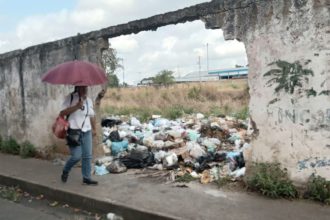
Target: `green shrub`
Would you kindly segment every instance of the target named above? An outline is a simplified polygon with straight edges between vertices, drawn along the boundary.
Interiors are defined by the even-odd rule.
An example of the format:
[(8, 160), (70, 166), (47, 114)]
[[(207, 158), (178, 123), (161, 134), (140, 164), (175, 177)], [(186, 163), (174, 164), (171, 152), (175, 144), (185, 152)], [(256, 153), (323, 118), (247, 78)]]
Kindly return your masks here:
[(15, 202), (19, 202), (21, 199), (22, 194), (20, 189), (19, 188), (11, 187), (1, 187), (0, 190), (0, 196), (1, 198), (9, 200)]
[(188, 94), (188, 98), (191, 99), (196, 100), (200, 100), (201, 98), (201, 88), (195, 87), (196, 86), (192, 87), (193, 88), (189, 89)]
[(142, 123), (143, 122), (148, 122), (146, 121), (150, 120), (151, 116), (152, 116), (153, 112), (151, 109), (146, 108), (144, 109), (136, 109), (134, 115), (136, 115)]
[(222, 109), (218, 106), (211, 106), (210, 111), (209, 109), (209, 114), (215, 116), (219, 116), (224, 115), (224, 113)]
[(26, 141), (22, 143), (20, 149), (20, 156), (23, 158), (34, 157), (36, 154), (36, 150), (34, 146), (34, 145), (27, 141)]
[(17, 155), (20, 153), (20, 147), (18, 143), (17, 144), (16, 140), (11, 137), (7, 140), (3, 140), (1, 146), (1, 151), (4, 153), (12, 154)]
[(307, 190), (305, 194), (305, 198), (307, 198), (321, 202), (329, 205), (330, 203), (330, 181), (328, 181), (324, 178), (319, 176), (315, 176), (313, 173), (309, 179), (307, 186)]
[(248, 118), (249, 116), (249, 110), (247, 106), (244, 107), (233, 115), (238, 119), (240, 119), (244, 120)]
[(182, 106), (182, 109), (185, 114), (192, 114), (196, 111), (195, 110), (193, 107), (186, 107)]
[(216, 182), (219, 188), (220, 188), (226, 185), (231, 182), (232, 182), (232, 178), (229, 176), (226, 176), (219, 178)]
[(188, 183), (192, 181), (197, 180), (188, 173), (183, 174), (185, 175), (176, 178), (175, 181), (176, 182), (183, 182)]
[(227, 104), (226, 103), (223, 107), (223, 113), (226, 115), (228, 115), (233, 112), (232, 108)]
[(251, 174), (248, 176), (247, 181), (248, 188), (262, 193), (263, 195), (268, 196), (272, 198), (294, 198), (298, 197), (298, 193), (296, 189), (292, 183), (288, 178), (287, 171), (280, 168), (280, 164), (274, 163), (255, 163), (251, 168)]
[(164, 114), (165, 118), (167, 118), (173, 120), (174, 120), (181, 117), (184, 113), (183, 108), (180, 106), (172, 106), (174, 107), (167, 108), (163, 114)]
[(237, 85), (233, 83), (232, 82), (231, 87), (234, 89), (238, 89), (239, 88), (238, 85)]

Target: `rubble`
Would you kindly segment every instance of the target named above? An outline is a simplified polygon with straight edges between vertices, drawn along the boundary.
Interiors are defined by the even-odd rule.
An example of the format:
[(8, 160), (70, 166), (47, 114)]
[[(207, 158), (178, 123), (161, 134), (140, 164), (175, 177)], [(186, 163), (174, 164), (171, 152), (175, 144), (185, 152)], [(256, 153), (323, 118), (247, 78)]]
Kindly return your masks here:
[(107, 171), (110, 173), (119, 173), (131, 168), (147, 168), (156, 172), (169, 170), (169, 178), (172, 182), (179, 178), (181, 180), (192, 180), (199, 179), (202, 184), (205, 184), (222, 179), (228, 179), (235, 180), (241, 178), (245, 173), (245, 163), (243, 153), (245, 149), (250, 148), (250, 141), (252, 132), (250, 128), (249, 121), (239, 120), (232, 117), (207, 117), (199, 113), (194, 115), (188, 115), (182, 118), (175, 120), (169, 120), (158, 115), (153, 116), (151, 120), (147, 123), (141, 123), (137, 118), (133, 117), (126, 121), (118, 118), (107, 118), (102, 120), (103, 132), (103, 144), (109, 156), (96, 160), (96, 164), (95, 171), (97, 175), (104, 175)]

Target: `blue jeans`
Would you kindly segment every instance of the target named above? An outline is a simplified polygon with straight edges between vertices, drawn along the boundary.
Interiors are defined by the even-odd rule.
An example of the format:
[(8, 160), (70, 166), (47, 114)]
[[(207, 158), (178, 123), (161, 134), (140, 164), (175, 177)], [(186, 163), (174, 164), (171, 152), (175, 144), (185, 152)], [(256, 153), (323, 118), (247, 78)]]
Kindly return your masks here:
[(92, 152), (92, 135), (91, 131), (86, 131), (88, 132), (81, 132), (80, 141), (81, 139), (81, 144), (82, 145), (73, 147), (69, 146), (70, 150), (71, 157), (69, 159), (66, 163), (63, 170), (64, 172), (69, 173), (72, 167), (82, 159), (82, 174), (83, 178), (90, 179), (91, 179), (91, 172)]

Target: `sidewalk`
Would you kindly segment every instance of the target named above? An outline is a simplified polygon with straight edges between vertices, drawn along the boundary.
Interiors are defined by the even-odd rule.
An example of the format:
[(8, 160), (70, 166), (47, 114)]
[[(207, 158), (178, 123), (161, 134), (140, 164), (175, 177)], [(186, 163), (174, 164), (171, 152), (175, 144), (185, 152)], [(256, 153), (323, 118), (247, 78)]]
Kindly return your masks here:
[(224, 192), (210, 185), (204, 186), (198, 183), (188, 184), (189, 188), (179, 188), (169, 184), (157, 183), (151, 179), (142, 178), (131, 172), (120, 174), (110, 174), (102, 176), (92, 176), (99, 182), (99, 186), (86, 186), (82, 185), (80, 169), (76, 168), (71, 172), (67, 183), (63, 184), (60, 180), (61, 166), (56, 166), (48, 161), (33, 159), (25, 159), (15, 156), (0, 154), (0, 184), (9, 185), (18, 185), (24, 190), (37, 194), (43, 194), (50, 199), (68, 203), (75, 206), (104, 213), (113, 212), (123, 216), (126, 220), (171, 219), (208, 220), (231, 219), (235, 220), (266, 219), (271, 220), (294, 219), (305, 220), (316, 219), (321, 220), (329, 219), (330, 213), (330, 206), (323, 206), (313, 202), (303, 201), (272, 200), (257, 195), (239, 192)]

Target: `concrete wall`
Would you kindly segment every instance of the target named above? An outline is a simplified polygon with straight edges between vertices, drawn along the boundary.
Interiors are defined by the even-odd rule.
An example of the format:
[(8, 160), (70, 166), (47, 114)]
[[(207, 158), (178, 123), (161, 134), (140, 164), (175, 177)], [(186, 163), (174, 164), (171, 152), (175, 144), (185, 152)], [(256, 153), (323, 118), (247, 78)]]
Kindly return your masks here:
[(257, 135), (252, 144), (252, 152), (247, 153), (249, 162), (280, 162), (283, 168), (287, 168), (290, 176), (296, 183), (304, 183), (313, 172), (330, 180), (330, 18), (330, 2), (326, 0), (277, 0), (275, 1), (245, 1), (249, 7), (240, 7), (236, 4), (228, 2), (226, 6), (237, 9), (224, 13), (210, 16), (206, 18), (206, 24), (208, 28), (223, 28), (225, 39), (237, 39), (245, 43), (249, 63), (250, 109), (250, 114), (256, 125)]
[[(291, 178), (297, 182), (304, 182), (313, 172), (330, 180), (330, 24), (329, 1), (308, 0), (310, 1), (280, 1), (274, 4), (273, 8), (269, 7), (268, 12), (272, 17), (267, 26), (261, 26), (254, 32), (248, 33), (245, 41), (250, 67), (249, 80), (251, 101), (250, 102), (251, 115), (255, 122), (259, 131), (259, 137), (253, 142), (252, 161), (271, 161), (280, 162), (282, 166), (287, 168)], [(277, 80), (270, 81), (273, 77)]]
[[(100, 50), (107, 47), (107, 41), (102, 39), (149, 30), (154, 30), (162, 26), (201, 19), (205, 22), (206, 28), (223, 29), (225, 39), (236, 39), (245, 43), (249, 62), (250, 108), (251, 117), (255, 123), (256, 137), (252, 144), (252, 150), (247, 158), (249, 162), (278, 162), (288, 169), (290, 177), (297, 182), (304, 182), (312, 172), (330, 179), (330, 45), (330, 8), (329, 0), (213, 0), (212, 2), (200, 4), (176, 11), (111, 27), (55, 42), (5, 54), (0, 56), (0, 96), (2, 117), (0, 119), (0, 133), (28, 139), (38, 146), (43, 146), (53, 143), (49, 130), (51, 123), (59, 109), (60, 101), (69, 89), (54, 87), (40, 83), (40, 75), (50, 67), (56, 64), (76, 57), (97, 62), (100, 60)], [(85, 42), (77, 47), (77, 42)]]
[[(108, 47), (108, 40), (102, 38), (95, 40), (86, 40), (77, 37), (31, 47), (24, 50), (19, 50), (0, 55), (0, 100), (2, 117), (0, 117), (0, 132), (1, 136), (6, 137), (11, 136), (20, 141), (28, 140), (39, 148), (54, 145), (57, 140), (53, 136), (51, 130), (51, 125), (58, 114), (64, 97), (73, 89), (72, 86), (62, 86), (46, 84), (41, 82), (41, 76), (50, 68), (60, 63), (76, 59), (87, 60), (96, 63), (100, 65), (101, 59), (101, 50)], [(91, 91), (92, 95), (97, 91)]]

